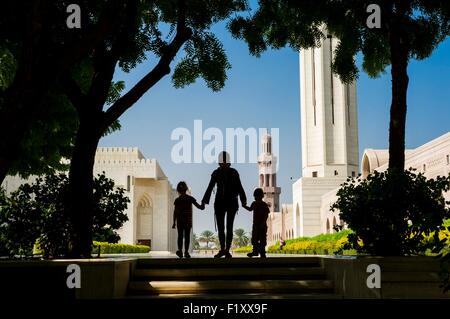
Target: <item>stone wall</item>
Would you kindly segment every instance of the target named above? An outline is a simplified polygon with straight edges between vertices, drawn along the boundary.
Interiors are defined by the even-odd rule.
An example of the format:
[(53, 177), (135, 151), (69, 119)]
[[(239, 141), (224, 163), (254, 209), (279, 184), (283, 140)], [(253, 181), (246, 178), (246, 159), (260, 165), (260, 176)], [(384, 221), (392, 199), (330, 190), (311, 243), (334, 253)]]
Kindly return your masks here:
[[(413, 256), (409, 257), (369, 257), (347, 258), (323, 258), (322, 260), (328, 279), (333, 280), (335, 287), (335, 293), (347, 299), (390, 299), (394, 298), (409, 299), (419, 298), (420, 299), (446, 299), (450, 298), (450, 293), (444, 294), (440, 287), (441, 282), (439, 278), (440, 266), (439, 260), (433, 257), (426, 257)], [(367, 272), (367, 266), (373, 264), (380, 265), (380, 274), (381, 284), (380, 288), (369, 288), (367, 284), (368, 277), (373, 271)]]
[(296, 230), (294, 234), (295, 237), (310, 237), (322, 233), (322, 222), (320, 210), (322, 204), (321, 200), (323, 195), (339, 187), (344, 182), (346, 178), (321, 178), (303, 177), (293, 184), (293, 205), (296, 209), (298, 205), (299, 213), (294, 213), (293, 221), (294, 221)]

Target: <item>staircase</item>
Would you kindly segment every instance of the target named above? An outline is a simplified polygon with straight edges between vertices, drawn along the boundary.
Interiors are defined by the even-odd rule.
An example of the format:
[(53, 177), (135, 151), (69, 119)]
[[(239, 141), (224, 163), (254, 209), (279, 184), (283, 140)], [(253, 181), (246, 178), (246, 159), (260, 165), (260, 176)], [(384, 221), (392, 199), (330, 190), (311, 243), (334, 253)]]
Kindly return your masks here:
[(139, 259), (129, 284), (128, 291), (128, 296), (134, 298), (196, 298), (225, 299), (280, 298), (340, 298), (334, 294), (333, 282), (327, 279), (319, 257), (276, 257), (264, 259), (258, 258), (235, 258), (229, 259), (198, 258), (184, 259), (159, 259), (155, 258)]

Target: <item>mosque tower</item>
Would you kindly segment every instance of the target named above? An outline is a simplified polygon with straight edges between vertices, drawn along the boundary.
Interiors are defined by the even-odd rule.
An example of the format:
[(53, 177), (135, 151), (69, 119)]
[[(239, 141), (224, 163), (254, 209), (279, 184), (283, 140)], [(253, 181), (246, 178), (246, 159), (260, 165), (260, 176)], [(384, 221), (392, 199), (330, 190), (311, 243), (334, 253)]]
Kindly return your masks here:
[(279, 197), (280, 199), (281, 188), (277, 187), (276, 174), (276, 170), (277, 158), (273, 155), (272, 150), (272, 139), (269, 134), (265, 134), (261, 139), (261, 152), (258, 157), (259, 179), (259, 187), (263, 189), (265, 195), (263, 200), (270, 205), (270, 212), (280, 212), (280, 204)]

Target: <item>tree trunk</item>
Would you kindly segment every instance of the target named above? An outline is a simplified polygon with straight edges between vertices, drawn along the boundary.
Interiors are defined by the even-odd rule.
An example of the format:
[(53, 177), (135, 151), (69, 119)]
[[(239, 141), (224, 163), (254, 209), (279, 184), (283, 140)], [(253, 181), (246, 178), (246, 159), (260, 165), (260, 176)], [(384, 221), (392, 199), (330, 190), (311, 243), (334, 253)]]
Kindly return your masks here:
[(69, 189), (68, 206), (74, 229), (72, 240), (72, 257), (91, 258), (93, 217), (93, 171), (96, 149), (101, 136), (96, 128), (95, 121), (88, 121), (80, 121), (80, 126), (77, 135), (70, 167), (69, 178)]
[(389, 35), (390, 48), (391, 52), (391, 65), (392, 87), (392, 102), (390, 112), (389, 141), (389, 169), (399, 170), (403, 171), (405, 163), (405, 132), (407, 108), (407, 94), (409, 79), (407, 72), (408, 62), (409, 57), (408, 48), (404, 37), (401, 34), (399, 25), (393, 27)]

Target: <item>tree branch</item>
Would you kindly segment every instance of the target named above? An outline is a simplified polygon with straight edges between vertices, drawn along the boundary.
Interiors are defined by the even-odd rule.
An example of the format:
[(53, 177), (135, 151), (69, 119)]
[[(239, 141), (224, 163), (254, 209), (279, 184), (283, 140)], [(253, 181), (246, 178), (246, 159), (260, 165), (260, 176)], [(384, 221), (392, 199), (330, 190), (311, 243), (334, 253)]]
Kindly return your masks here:
[(159, 61), (153, 69), (148, 73), (132, 88), (124, 95), (120, 98), (107, 110), (105, 112), (104, 120), (102, 124), (105, 129), (111, 125), (116, 120), (129, 108), (140, 99), (143, 95), (166, 75), (170, 73), (170, 64), (185, 42), (189, 40), (192, 35), (192, 32), (190, 28), (186, 26), (186, 9), (185, 0), (179, 0), (176, 36), (168, 46), (164, 49)]
[(138, 30), (135, 26), (138, 10), (138, 0), (130, 0), (125, 3), (125, 12), (121, 21), (116, 21), (118, 35), (110, 50), (106, 49), (103, 43), (96, 48), (94, 52), (94, 74), (91, 86), (87, 95), (92, 107), (95, 109), (95, 112), (101, 113), (102, 110), (109, 93), (116, 66), (125, 49)]
[(87, 95), (93, 111), (101, 112), (110, 90), (112, 78), (113, 78), (116, 64), (117, 64), (118, 58), (113, 55), (112, 52), (107, 52), (104, 47), (99, 47), (101, 48), (96, 49), (93, 59), (94, 67), (94, 72), (91, 84)]
[(109, 1), (105, 6), (105, 8), (102, 12), (96, 25), (85, 33), (81, 38), (74, 41), (70, 44), (66, 46), (61, 54), (62, 58), (60, 60), (58, 67), (59, 70), (63, 71), (88, 54), (104, 40), (109, 35), (115, 33), (117, 26), (117, 20), (121, 10), (121, 1)]
[(64, 73), (61, 78), (61, 82), (65, 95), (67, 96), (79, 115), (83, 112), (83, 109), (86, 103), (86, 96), (81, 90), (79, 86), (69, 73)]

